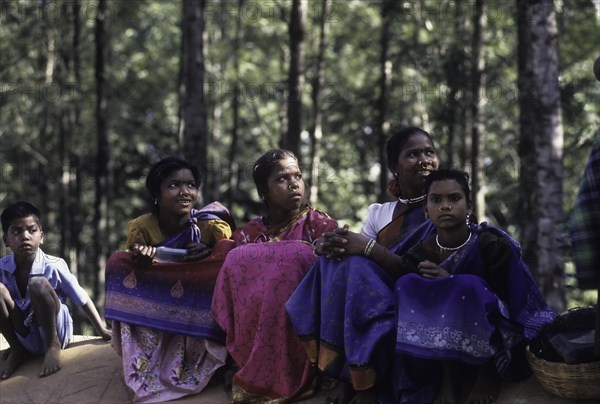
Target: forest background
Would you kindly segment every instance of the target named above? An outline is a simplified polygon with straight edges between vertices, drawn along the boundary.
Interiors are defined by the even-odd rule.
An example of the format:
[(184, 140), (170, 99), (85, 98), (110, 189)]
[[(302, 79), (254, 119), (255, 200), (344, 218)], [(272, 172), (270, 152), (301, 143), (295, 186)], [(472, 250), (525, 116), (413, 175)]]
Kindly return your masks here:
[[(594, 80), (591, 67), (600, 53), (600, 0), (403, 0), (28, 0), (0, 0), (0, 210), (18, 200), (29, 200), (44, 211), (45, 252), (64, 257), (102, 310), (104, 297), (104, 265), (109, 254), (123, 248), (127, 221), (151, 208), (144, 184), (148, 168), (162, 156), (178, 154), (197, 164), (203, 170), (203, 201), (219, 200), (231, 209), (239, 225), (264, 212), (251, 179), (252, 164), (267, 148), (286, 147), (300, 155), (311, 204), (359, 231), (370, 203), (391, 200), (385, 189), (389, 176), (385, 160), (385, 141), (394, 127), (412, 125), (421, 127), (433, 134), (442, 164), (467, 170), (471, 174), (478, 217), (507, 230), (522, 243), (524, 257), (549, 303), (558, 311), (595, 302), (597, 292), (577, 288), (566, 227), (594, 135), (600, 130), (600, 83)], [(81, 318), (76, 318), (77, 333), (91, 332)]]

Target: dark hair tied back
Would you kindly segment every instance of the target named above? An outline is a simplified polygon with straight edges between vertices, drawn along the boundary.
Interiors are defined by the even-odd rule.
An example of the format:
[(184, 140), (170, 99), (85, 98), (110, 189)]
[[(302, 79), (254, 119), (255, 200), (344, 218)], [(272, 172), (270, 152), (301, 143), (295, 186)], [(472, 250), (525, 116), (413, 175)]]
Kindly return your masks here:
[(201, 177), (198, 168), (190, 163), (178, 157), (173, 156), (171, 157), (167, 157), (161, 160), (152, 166), (146, 178), (146, 187), (151, 199), (156, 199), (160, 194), (160, 188), (163, 180), (173, 172), (183, 169), (189, 169), (191, 172), (198, 187), (201, 185)]
[(387, 161), (389, 170), (393, 173), (396, 167), (400, 153), (401, 153), (404, 146), (410, 138), (411, 136), (420, 134), (429, 138), (433, 145), (433, 140), (430, 134), (422, 129), (417, 127), (403, 127), (396, 129), (388, 140), (386, 145)]
[(284, 149), (271, 149), (262, 155), (255, 163), (253, 167), (253, 179), (257, 189), (258, 194), (262, 197), (267, 193), (268, 187), (268, 177), (271, 175), (273, 168), (278, 162), (287, 158), (292, 158), (297, 161), (297, 157), (291, 151)]
[(429, 194), (430, 188), (433, 183), (438, 181), (449, 180), (453, 180), (457, 182), (461, 187), (465, 195), (467, 201), (471, 201), (470, 192), (469, 179), (469, 175), (467, 172), (455, 169), (441, 168), (436, 171), (432, 172), (425, 178), (424, 185), (426, 194)]

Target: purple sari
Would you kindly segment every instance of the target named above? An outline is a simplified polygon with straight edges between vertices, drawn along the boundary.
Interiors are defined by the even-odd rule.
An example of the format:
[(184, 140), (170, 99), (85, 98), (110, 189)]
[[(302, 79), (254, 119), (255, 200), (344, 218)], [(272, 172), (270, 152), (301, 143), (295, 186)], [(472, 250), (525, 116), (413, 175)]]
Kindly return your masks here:
[[(389, 353), (393, 351), (394, 311), (393, 279), (386, 271), (373, 261), (362, 256), (348, 256), (339, 261), (321, 257), (301, 283), (287, 302), (286, 307), (297, 334), (303, 339), (310, 361), (317, 364), (321, 370), (336, 378), (351, 380), (355, 390), (365, 390), (375, 383), (375, 375), (389, 375)], [(393, 253), (400, 254), (425, 237), (432, 231), (433, 225), (429, 222), (424, 223), (423, 209), (420, 205), (404, 213), (401, 228), (404, 234), (389, 248)], [(409, 229), (415, 231), (408, 235)]]
[[(234, 245), (233, 240), (221, 239), (213, 246), (211, 255), (203, 260), (194, 262), (156, 263), (149, 267), (138, 266), (127, 252), (116, 252), (108, 260), (106, 270), (106, 291), (105, 318), (112, 320), (113, 330), (112, 345), (122, 358), (124, 382), (132, 393), (134, 402), (164, 402), (200, 392), (205, 388), (216, 371), (225, 364), (227, 353), (224, 343), (224, 334), (211, 316), (211, 305), (214, 286), (223, 261)], [(176, 248), (184, 248), (191, 242), (200, 242), (201, 236), (197, 221), (221, 219), (233, 225), (225, 208), (218, 203), (213, 203), (200, 210), (193, 210), (187, 226), (182, 232), (158, 244)]]
[(196, 244), (201, 242), (202, 234), (197, 224), (199, 221), (218, 220), (226, 221), (232, 230), (235, 230), (235, 223), (227, 208), (218, 202), (213, 202), (199, 209), (192, 209), (188, 221), (188, 226), (182, 231), (156, 245), (174, 248), (181, 248), (185, 249), (190, 243)]
[[(438, 264), (450, 273), (449, 277), (432, 280), (415, 273), (404, 275), (397, 280), (395, 285), (396, 319), (396, 351), (398, 355), (395, 370), (396, 394), (400, 396), (399, 402), (430, 402), (437, 394), (439, 375), (439, 360), (454, 360), (473, 365), (479, 365), (494, 359), (500, 376), (529, 375), (529, 369), (525, 369), (524, 344), (538, 335), (544, 325), (552, 321), (556, 315), (545, 302), (532, 276), (520, 256), (520, 248), (517, 242), (503, 231), (485, 225), (472, 227), (472, 237), (468, 244)], [(486, 280), (486, 262), (482, 252), (480, 237), (482, 230), (490, 231), (494, 236), (507, 240), (510, 251), (510, 255), (504, 268), (508, 288), (502, 301), (492, 287)], [(430, 376), (420, 380), (418, 374)]]

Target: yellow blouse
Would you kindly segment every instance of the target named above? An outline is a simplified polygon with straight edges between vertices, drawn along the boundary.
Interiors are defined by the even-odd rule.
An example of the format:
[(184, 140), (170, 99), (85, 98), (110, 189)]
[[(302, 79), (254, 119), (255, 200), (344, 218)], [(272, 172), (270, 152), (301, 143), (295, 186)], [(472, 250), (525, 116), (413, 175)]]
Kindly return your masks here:
[[(127, 240), (125, 248), (134, 243), (153, 246), (163, 241), (165, 238), (160, 229), (157, 216), (152, 213), (147, 213), (129, 221), (127, 228)], [(198, 221), (198, 226), (201, 232), (201, 242), (212, 247), (219, 239), (227, 239), (231, 237), (232, 233), (230, 226), (223, 220), (217, 219), (215, 220), (204, 220)]]

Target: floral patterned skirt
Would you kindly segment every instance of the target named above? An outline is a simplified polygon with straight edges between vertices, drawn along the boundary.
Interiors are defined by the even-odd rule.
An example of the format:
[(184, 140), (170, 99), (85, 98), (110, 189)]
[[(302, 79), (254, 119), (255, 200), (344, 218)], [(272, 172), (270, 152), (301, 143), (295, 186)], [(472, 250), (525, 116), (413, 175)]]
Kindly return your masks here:
[(133, 394), (133, 401), (143, 403), (160, 402), (172, 400), (185, 396), (201, 392), (209, 383), (216, 370), (224, 365), (227, 357), (227, 350), (225, 346), (209, 340), (165, 332), (160, 330), (113, 321), (113, 334), (112, 345), (122, 358), (123, 364), (124, 381)]

